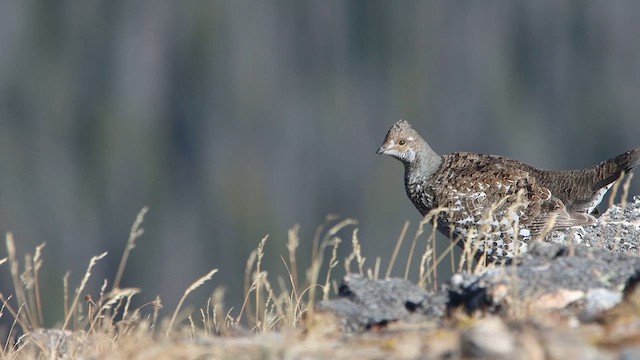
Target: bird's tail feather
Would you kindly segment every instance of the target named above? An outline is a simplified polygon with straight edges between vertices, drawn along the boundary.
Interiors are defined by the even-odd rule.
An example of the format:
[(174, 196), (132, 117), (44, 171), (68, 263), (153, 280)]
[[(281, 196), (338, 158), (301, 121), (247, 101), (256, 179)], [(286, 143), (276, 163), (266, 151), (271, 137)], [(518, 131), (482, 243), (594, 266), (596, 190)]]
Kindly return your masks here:
[(595, 166), (595, 168), (597, 175), (596, 181), (592, 184), (592, 190), (595, 191), (617, 180), (622, 172), (628, 173), (640, 164), (640, 148), (636, 148), (613, 158), (605, 161)]

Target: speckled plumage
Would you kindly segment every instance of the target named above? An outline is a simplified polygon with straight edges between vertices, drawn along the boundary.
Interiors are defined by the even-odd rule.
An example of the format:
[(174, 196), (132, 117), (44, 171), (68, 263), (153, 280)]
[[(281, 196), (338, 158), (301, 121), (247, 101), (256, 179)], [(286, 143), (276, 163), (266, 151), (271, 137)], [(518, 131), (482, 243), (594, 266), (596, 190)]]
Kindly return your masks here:
[(401, 120), (392, 126), (377, 153), (389, 155), (403, 162), (405, 169), (405, 187), (408, 197), (423, 216), (427, 215), (432, 209), (443, 208), (438, 215), (438, 230), (444, 234), (460, 240), (457, 244), (464, 246), (466, 239), (472, 239), (480, 255), (486, 253), (493, 261), (511, 257), (520, 252), (526, 251), (527, 243), (546, 232), (593, 224), (596, 220), (591, 214), (613, 182), (619, 177), (621, 172), (629, 172), (640, 163), (640, 147), (589, 168), (579, 170), (555, 171), (537, 169), (518, 161), (499, 156), (459, 152), (441, 156), (434, 152), (408, 122)]

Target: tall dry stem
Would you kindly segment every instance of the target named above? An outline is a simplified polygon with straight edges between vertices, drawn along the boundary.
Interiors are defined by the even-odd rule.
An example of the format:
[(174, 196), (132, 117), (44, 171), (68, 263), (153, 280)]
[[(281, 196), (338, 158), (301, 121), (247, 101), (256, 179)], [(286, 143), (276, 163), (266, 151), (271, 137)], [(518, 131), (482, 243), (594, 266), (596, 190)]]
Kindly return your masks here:
[(201, 286), (212, 278), (214, 274), (218, 272), (218, 269), (213, 269), (208, 273), (189, 286), (185, 291), (182, 296), (179, 302), (174, 311), (166, 331), (166, 335), (168, 338), (171, 333), (174, 324), (180, 309), (182, 306), (187, 296), (192, 292)]
[(117, 272), (112, 288), (113, 289), (119, 288), (126, 265), (129, 256), (131, 251), (135, 248), (135, 244), (136, 240), (142, 236), (145, 230), (141, 228), (142, 222), (143, 224), (145, 214), (147, 213), (149, 208), (145, 206), (140, 211), (137, 215), (135, 220), (130, 231), (129, 237), (122, 256)]
[(395, 246), (394, 249), (393, 253), (385, 274), (385, 279), (388, 279), (390, 276), (394, 265), (398, 254), (407, 232), (409, 225), (409, 221), (405, 221), (405, 222), (402, 229)]

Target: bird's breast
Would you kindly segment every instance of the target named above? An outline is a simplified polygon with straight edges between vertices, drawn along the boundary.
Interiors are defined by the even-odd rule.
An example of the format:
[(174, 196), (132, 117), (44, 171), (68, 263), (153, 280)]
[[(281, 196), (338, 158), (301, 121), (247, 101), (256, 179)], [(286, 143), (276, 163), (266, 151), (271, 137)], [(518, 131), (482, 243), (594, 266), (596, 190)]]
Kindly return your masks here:
[(433, 204), (434, 196), (433, 191), (428, 186), (425, 182), (417, 182), (411, 183), (407, 182), (405, 188), (407, 195), (423, 217), (433, 208)]

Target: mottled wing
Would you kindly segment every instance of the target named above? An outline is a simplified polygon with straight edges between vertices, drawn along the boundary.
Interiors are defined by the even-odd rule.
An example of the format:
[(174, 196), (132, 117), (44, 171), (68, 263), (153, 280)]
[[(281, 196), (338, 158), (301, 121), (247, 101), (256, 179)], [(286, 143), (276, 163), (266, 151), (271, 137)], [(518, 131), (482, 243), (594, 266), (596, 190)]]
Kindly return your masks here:
[(561, 229), (589, 223), (593, 220), (583, 214), (569, 214), (563, 203), (552, 195), (550, 191), (538, 183), (532, 173), (531, 168), (523, 164), (503, 157), (465, 153), (458, 153), (443, 156), (443, 165), (448, 171), (439, 173), (432, 183), (436, 184), (434, 205), (449, 209), (443, 216), (447, 223), (463, 230), (462, 236), (465, 228), (474, 227), (478, 230), (482, 230), (481, 225), (488, 225), (491, 232), (508, 232), (513, 230), (514, 221), (519, 221), (520, 235), (535, 236), (539, 234), (553, 221), (549, 230)]
[(539, 206), (530, 206), (520, 220), (520, 224), (524, 227), (530, 230), (532, 236), (538, 235), (544, 231), (560, 230), (578, 226), (583, 226), (595, 223), (595, 218), (591, 215), (585, 213), (569, 212), (563, 202), (557, 198), (552, 196), (549, 191), (549, 197), (542, 200)]

